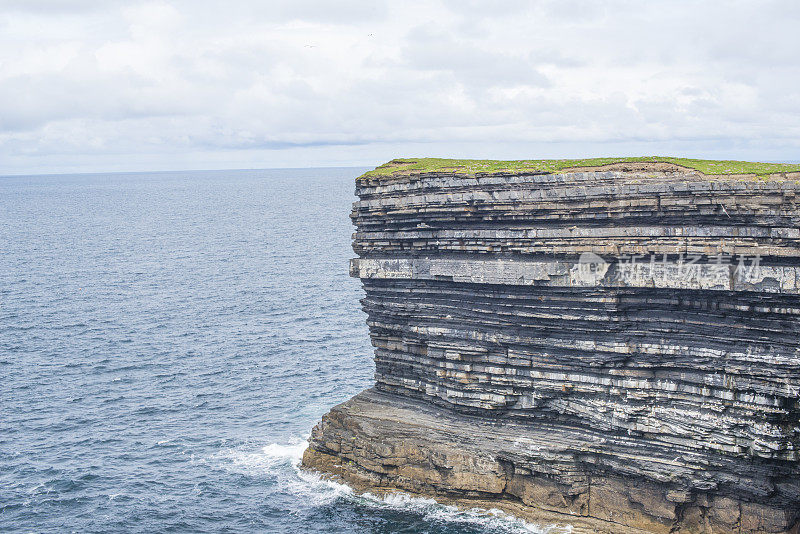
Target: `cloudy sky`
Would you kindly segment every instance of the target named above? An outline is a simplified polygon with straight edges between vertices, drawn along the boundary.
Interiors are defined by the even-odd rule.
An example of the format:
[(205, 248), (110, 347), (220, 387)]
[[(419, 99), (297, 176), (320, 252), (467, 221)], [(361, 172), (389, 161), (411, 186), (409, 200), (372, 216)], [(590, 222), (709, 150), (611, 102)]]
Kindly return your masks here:
[(397, 156), (448, 156), (504, 159), (519, 158), (668, 154), (716, 158), (800, 160), (800, 1), (577, 0), (504, 1), (258, 0), (0, 0), (0, 174), (82, 171), (373, 165)]

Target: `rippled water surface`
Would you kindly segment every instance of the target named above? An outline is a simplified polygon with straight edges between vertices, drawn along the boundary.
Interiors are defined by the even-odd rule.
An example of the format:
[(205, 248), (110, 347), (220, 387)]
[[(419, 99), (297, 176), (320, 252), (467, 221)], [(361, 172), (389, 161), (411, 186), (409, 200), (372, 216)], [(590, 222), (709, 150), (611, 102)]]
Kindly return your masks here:
[(493, 513), (461, 512), (421, 499), (356, 497), (344, 486), (325, 482), (296, 468), (309, 431), (329, 407), (371, 385), (373, 369), (359, 283), (347, 275), (352, 228), (348, 217), (353, 195), (353, 179), (363, 168), (20, 177), (0, 177), (0, 531), (69, 532), (311, 532), (416, 533), (541, 532), (532, 526)]

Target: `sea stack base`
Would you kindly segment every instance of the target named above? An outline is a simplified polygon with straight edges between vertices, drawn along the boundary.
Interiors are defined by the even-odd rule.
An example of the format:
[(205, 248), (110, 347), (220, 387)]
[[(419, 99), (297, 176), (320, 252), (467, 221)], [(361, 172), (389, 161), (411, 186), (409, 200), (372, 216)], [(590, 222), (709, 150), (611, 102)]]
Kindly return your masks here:
[[(384, 494), (400, 490), (464, 508), (497, 508), (539, 525), (571, 527), (572, 533), (759, 533), (798, 532), (793, 511), (740, 500), (734, 495), (694, 493), (686, 494), (650, 480), (616, 476), (593, 469), (592, 457), (608, 446), (602, 435), (549, 427), (536, 428), (512, 422), (453, 414), (448, 410), (372, 388), (333, 408), (314, 429), (302, 465), (341, 480), (359, 491)], [(631, 444), (630, 455), (636, 455), (635, 444)]]

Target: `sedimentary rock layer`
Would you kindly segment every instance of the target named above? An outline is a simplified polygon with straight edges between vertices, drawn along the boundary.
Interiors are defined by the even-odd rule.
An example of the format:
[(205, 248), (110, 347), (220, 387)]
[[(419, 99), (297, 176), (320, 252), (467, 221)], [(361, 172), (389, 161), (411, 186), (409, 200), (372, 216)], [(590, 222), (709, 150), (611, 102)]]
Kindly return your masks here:
[(785, 532), (798, 528), (800, 517), (800, 214), (796, 200), (798, 181), (709, 178), (694, 173), (597, 171), (557, 174), (467, 176), (441, 173), (359, 181), (352, 217), (356, 226), (351, 274), (362, 279), (376, 366), (376, 387), (333, 409), (314, 430), (304, 465), (340, 476), (364, 489), (397, 488), (463, 502), (489, 503), (541, 521), (571, 524), (586, 531)]

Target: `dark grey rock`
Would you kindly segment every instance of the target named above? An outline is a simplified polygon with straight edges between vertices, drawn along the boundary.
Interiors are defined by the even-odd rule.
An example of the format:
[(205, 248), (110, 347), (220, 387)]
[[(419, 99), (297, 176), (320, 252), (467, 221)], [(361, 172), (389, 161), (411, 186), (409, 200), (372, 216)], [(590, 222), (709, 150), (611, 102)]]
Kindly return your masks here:
[(800, 212), (795, 201), (799, 182), (707, 178), (683, 173), (590, 172), (549, 175), (500, 175), (469, 177), (434, 173), (403, 180), (359, 182), (352, 217), (356, 227), (351, 275), (361, 278), (367, 295), (362, 301), (375, 350), (376, 387), (331, 411), (314, 430), (303, 464), (341, 477), (363, 489), (400, 489), (466, 503), (491, 503), (536, 520), (572, 524), (589, 532), (784, 532), (800, 530)]

